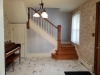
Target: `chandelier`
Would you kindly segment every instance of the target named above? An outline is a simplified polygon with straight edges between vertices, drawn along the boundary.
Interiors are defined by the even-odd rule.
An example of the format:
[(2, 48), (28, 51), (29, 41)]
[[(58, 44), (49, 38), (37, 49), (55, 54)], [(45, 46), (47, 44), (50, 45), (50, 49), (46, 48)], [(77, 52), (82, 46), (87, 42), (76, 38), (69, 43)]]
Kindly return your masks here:
[[(41, 4), (38, 5), (40, 5), (40, 9), (38, 10), (35, 9), (35, 15), (34, 13), (33, 17), (38, 17), (42, 16), (42, 18), (48, 18), (48, 15), (44, 8), (43, 9), (44, 4), (42, 0), (41, 0)], [(40, 14), (40, 15), (39, 16), (39, 14)]]

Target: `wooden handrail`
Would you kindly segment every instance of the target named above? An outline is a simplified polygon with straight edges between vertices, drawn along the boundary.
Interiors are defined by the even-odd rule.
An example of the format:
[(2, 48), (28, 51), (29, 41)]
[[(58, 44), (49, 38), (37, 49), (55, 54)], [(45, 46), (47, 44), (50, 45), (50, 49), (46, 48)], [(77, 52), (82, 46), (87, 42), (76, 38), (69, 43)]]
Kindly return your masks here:
[[(53, 26), (56, 28), (59, 28), (56, 26), (48, 20), (49, 19), (43, 18)], [(37, 11), (33, 8), (30, 9), (34, 10), (35, 12)], [(41, 16), (41, 14), (39, 12), (38, 14)]]

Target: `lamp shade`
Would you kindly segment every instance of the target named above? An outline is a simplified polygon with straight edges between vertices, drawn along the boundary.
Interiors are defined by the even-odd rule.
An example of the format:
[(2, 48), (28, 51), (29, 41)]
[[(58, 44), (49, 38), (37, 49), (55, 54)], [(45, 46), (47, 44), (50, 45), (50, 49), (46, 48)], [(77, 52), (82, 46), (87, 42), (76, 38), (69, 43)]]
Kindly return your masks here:
[(35, 17), (40, 17), (40, 16), (37, 12), (32, 16)]
[(42, 17), (43, 18), (48, 18), (48, 15), (45, 10), (44, 13), (43, 11), (41, 15)]

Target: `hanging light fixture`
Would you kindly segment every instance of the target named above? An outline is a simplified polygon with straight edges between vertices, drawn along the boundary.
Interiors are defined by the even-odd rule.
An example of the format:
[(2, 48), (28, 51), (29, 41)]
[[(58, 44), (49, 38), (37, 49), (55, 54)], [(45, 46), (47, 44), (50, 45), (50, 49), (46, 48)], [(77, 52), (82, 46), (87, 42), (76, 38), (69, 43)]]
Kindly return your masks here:
[(42, 0), (41, 0), (41, 4), (38, 5), (40, 5), (40, 9), (38, 10), (35, 9), (36, 11), (34, 15), (32, 16), (36, 17), (40, 17), (39, 12), (41, 14), (42, 18), (48, 18), (48, 15), (44, 8), (43, 9), (44, 4)]

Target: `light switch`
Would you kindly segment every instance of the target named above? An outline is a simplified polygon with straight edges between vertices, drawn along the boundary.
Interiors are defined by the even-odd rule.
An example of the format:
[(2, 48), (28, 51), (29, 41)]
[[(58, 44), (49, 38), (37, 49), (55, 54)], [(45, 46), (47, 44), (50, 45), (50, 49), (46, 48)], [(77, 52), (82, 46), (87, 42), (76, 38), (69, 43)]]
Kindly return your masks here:
[(94, 16), (90, 16), (90, 21), (92, 22), (94, 20)]

